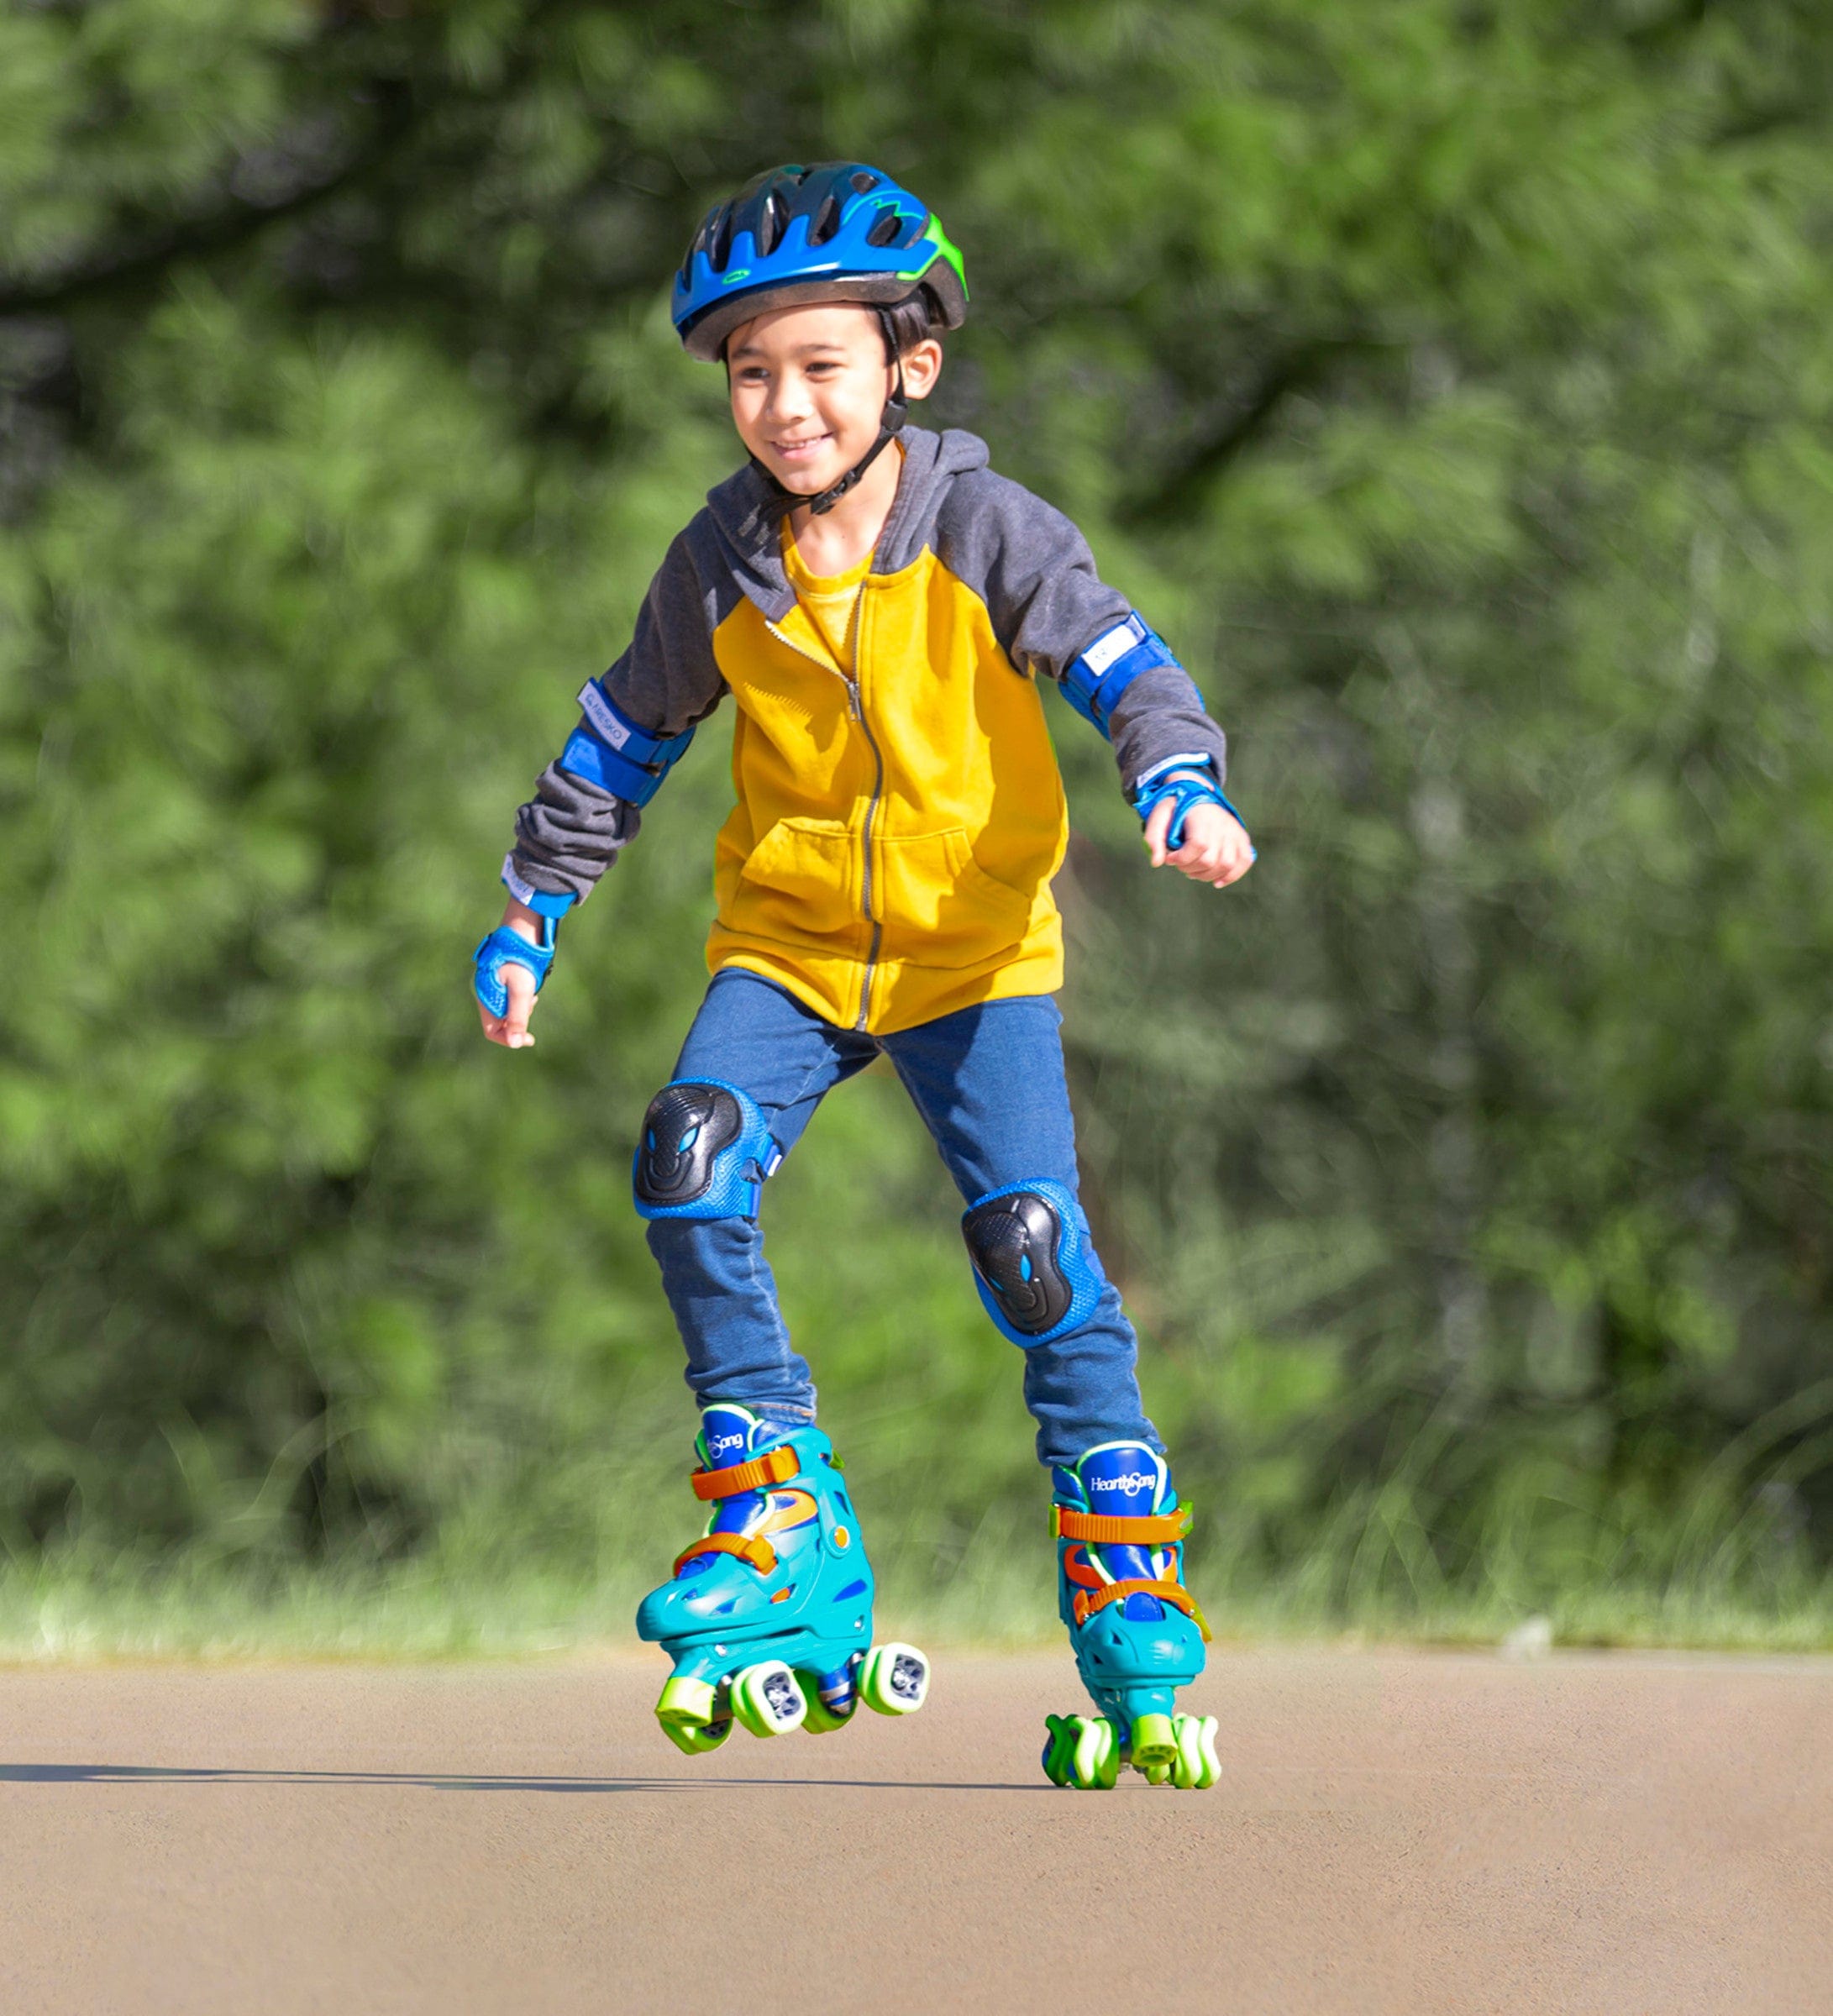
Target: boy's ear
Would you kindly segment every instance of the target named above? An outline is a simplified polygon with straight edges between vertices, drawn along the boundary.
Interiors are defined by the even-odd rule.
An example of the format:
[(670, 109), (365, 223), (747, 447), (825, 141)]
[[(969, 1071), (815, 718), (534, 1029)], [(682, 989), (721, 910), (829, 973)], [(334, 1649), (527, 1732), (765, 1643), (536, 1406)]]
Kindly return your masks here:
[(901, 360), (906, 396), (912, 401), (926, 397), (933, 388), (939, 376), (943, 358), (943, 345), (934, 338), (926, 338), (902, 354)]

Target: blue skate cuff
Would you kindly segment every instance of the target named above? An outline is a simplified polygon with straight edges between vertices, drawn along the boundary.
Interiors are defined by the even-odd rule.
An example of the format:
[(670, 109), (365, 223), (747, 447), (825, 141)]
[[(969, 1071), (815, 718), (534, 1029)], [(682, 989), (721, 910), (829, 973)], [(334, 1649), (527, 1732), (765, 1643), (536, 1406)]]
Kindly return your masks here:
[(608, 698), (600, 680), (588, 680), (577, 696), (583, 716), (557, 760), (561, 769), (638, 806), (647, 804), (693, 738), (692, 727), (673, 738), (660, 738), (633, 722)]
[(1079, 1327), (1092, 1315), (1106, 1284), (1090, 1244), (1086, 1221), (1072, 1192), (1063, 1184), (1040, 1177), (985, 1194), (964, 1213), (961, 1222), (983, 1305), (1003, 1335), (1022, 1348), (1050, 1342)]
[(502, 971), (507, 964), (522, 965), (533, 975), (538, 995), (554, 958), (556, 927), (552, 916), (542, 916), (542, 941), (533, 944), (507, 926), (499, 926), (481, 942), (475, 953), (474, 990), (480, 1002), (491, 1015), (501, 1018), (507, 1011), (509, 994)]
[(1166, 643), (1134, 612), (1120, 623), (1102, 633), (1068, 664), (1060, 683), (1069, 704), (1106, 738), (1113, 708), (1126, 689), (1141, 673), (1156, 667), (1177, 666), (1179, 662)]
[(633, 1185), (638, 1214), (647, 1220), (755, 1217), (763, 1184), (783, 1158), (759, 1106), (742, 1089), (721, 1080), (671, 1080), (650, 1101), (633, 1163)]
[[(1175, 852), (1184, 843), (1185, 816), (1195, 805), (1213, 802), (1224, 809), (1247, 831), (1244, 820), (1216, 780), (1214, 759), (1207, 752), (1169, 757), (1142, 774), (1136, 785), (1132, 802), (1143, 826), (1158, 804), (1169, 799), (1174, 806), (1165, 837), (1167, 853)], [(1200, 769), (1205, 774), (1199, 777), (1172, 773)]]

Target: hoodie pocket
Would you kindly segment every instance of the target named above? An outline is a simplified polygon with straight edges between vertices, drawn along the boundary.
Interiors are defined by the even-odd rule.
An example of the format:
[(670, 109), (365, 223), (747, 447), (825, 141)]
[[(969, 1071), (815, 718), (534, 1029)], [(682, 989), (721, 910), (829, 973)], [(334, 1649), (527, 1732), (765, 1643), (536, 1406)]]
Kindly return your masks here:
[(883, 922), (882, 957), (924, 966), (959, 969), (991, 958), (1022, 941), (1029, 926), (1032, 896), (989, 875), (975, 861), (965, 829), (957, 827), (922, 836), (885, 836), (882, 853), (884, 888), (879, 909)]
[(730, 930), (791, 942), (855, 932), (865, 921), (857, 880), (859, 853), (857, 838), (841, 822), (787, 817), (777, 822), (764, 832), (743, 865), (724, 922)]

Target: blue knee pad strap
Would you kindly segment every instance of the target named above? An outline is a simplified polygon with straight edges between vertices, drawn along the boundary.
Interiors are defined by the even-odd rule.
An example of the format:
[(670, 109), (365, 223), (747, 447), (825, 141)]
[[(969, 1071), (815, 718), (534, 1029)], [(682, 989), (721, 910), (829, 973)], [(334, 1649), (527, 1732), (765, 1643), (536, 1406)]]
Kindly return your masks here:
[(983, 1305), (1003, 1335), (1022, 1348), (1051, 1341), (1081, 1326), (1092, 1315), (1106, 1283), (1092, 1252), (1085, 1219), (1070, 1189), (1053, 1179), (1040, 1177), (986, 1193), (963, 1215), (962, 1226)]
[(783, 1158), (759, 1106), (743, 1090), (721, 1080), (691, 1079), (670, 1082), (650, 1100), (632, 1166), (637, 1213), (646, 1220), (754, 1217), (758, 1212), (761, 1185)]
[(501, 1017), (507, 1013), (509, 994), (502, 974), (505, 965), (514, 964), (526, 968), (533, 976), (538, 995), (554, 958), (556, 926), (553, 917), (542, 916), (542, 937), (538, 943), (530, 942), (507, 926), (498, 926), (481, 942), (475, 953), (474, 990), (480, 1002), (492, 1016)]

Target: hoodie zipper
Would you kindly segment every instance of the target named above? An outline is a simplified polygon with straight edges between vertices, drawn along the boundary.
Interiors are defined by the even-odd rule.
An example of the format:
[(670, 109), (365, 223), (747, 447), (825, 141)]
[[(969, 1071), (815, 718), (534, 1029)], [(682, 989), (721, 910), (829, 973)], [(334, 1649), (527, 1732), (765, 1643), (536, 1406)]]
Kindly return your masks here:
[[(860, 685), (856, 674), (849, 675), (809, 652), (766, 617), (765, 628), (782, 643), (821, 669), (841, 678), (847, 689), (849, 717), (861, 727), (874, 759), (874, 780), (862, 829), (863, 854), (863, 915), (873, 927), (862, 983), (859, 1009), (853, 1027), (861, 1032), (866, 1028), (870, 986), (881, 945), (882, 925), (873, 911), (872, 864), (870, 849), (874, 817), (882, 795), (885, 774), (882, 751), (864, 715)], [(849, 627), (850, 654), (856, 667), (859, 664), (859, 637), (865, 585), (863, 580), (854, 601)]]

